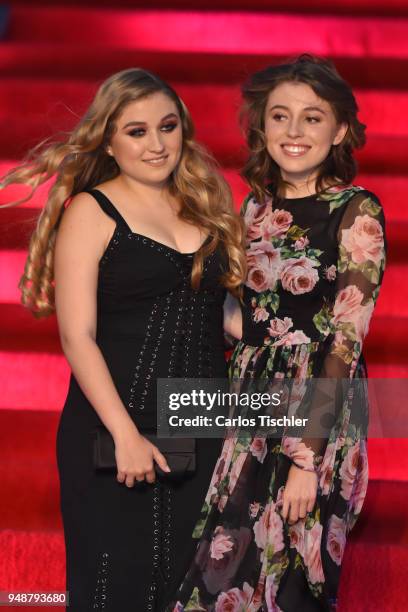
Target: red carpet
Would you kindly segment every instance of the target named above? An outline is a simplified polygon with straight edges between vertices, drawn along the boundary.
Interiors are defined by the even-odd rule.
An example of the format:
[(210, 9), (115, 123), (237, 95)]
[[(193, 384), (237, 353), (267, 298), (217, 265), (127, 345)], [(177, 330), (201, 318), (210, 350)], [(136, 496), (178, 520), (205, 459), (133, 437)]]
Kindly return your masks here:
[[(289, 3), (282, 0), (219, 0), (217, 4), (202, 0), (154, 0), (138, 2), (136, 11), (132, 0), (89, 0), (81, 4), (75, 0), (38, 2), (12, 3), (9, 36), (0, 46), (0, 175), (40, 139), (73, 126), (91, 98), (97, 84), (110, 73), (136, 64), (154, 70), (172, 82), (188, 105), (197, 124), (197, 134), (218, 159), (232, 187), (237, 206), (247, 190), (237, 171), (246, 155), (237, 122), (240, 83), (249, 72), (286, 56), (308, 51), (332, 57), (342, 74), (355, 88), (363, 121), (368, 124), (368, 144), (358, 155), (361, 170), (357, 182), (378, 194), (384, 205), (388, 222), (389, 264), (365, 349), (372, 378), (408, 377), (408, 254), (407, 161), (408, 137), (408, 4), (406, 0), (293, 0)], [(43, 186), (29, 204), (0, 211), (0, 367), (2, 374), (0, 414), (0, 477), (2, 501), (0, 508), (0, 590), (64, 590), (64, 551), (58, 502), (58, 485), (55, 452), (55, 434), (70, 372), (61, 352), (55, 319), (37, 321), (19, 305), (18, 279), (21, 274), (29, 237), (47, 192)], [(366, 503), (346, 553), (340, 595), (340, 612), (403, 612), (408, 609), (408, 591), (405, 578), (408, 561), (408, 520), (405, 510), (408, 491), (408, 439), (370, 439), (370, 484)], [(407, 398), (391, 398), (386, 410), (400, 419), (406, 409)], [(0, 203), (21, 197), (24, 190), (13, 187), (0, 194)]]

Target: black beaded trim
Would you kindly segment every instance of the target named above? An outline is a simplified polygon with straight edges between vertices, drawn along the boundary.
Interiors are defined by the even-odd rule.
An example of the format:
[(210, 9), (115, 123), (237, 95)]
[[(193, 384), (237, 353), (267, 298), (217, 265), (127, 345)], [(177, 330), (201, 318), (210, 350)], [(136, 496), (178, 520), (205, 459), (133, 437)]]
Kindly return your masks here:
[(97, 576), (97, 581), (94, 598), (93, 609), (97, 609), (101, 610), (106, 609), (107, 599), (107, 584), (108, 578), (109, 558), (109, 554), (105, 552), (101, 554)]
[(171, 540), (172, 534), (171, 530), (172, 522), (172, 491), (170, 487), (163, 487), (162, 504), (162, 518), (163, 522), (162, 543), (162, 568), (165, 584), (168, 584), (171, 578), (171, 560), (170, 556), (171, 552)]
[[(209, 292), (208, 290), (203, 290), (201, 294), (201, 299), (202, 299), (199, 316), (200, 316), (200, 326), (198, 344), (198, 364), (197, 368), (198, 372), (198, 377), (206, 377), (211, 378), (213, 374), (212, 361), (210, 357), (211, 339), (209, 333), (207, 324), (210, 319), (210, 309), (211, 307), (207, 300)], [(212, 254), (206, 259), (203, 274), (203, 278), (214, 255)]]
[[(149, 391), (149, 388), (153, 379), (152, 376), (161, 342), (165, 329), (166, 321), (173, 297), (173, 292), (170, 292), (165, 299), (161, 314), (160, 313), (159, 303), (155, 302), (148, 320), (145, 337), (141, 348), (139, 354), (130, 390), (130, 394), (128, 406), (131, 410), (136, 407), (139, 411), (145, 409), (145, 401)], [(149, 346), (153, 347), (150, 353), (150, 361), (146, 362), (144, 356)], [(138, 405), (135, 407), (135, 396), (140, 398)], [(156, 322), (160, 316), (160, 323), (157, 329)], [(144, 381), (142, 382), (140, 376), (144, 371)], [(159, 333), (153, 333), (154, 328)]]
[(129, 232), (128, 235), (128, 240), (134, 240), (141, 243), (145, 245), (149, 245), (150, 248), (154, 249), (159, 252), (164, 254), (175, 266), (180, 272), (183, 272), (183, 268), (182, 259), (186, 258), (190, 259), (191, 255), (181, 253), (167, 246), (142, 235), (137, 234)]
[[(190, 285), (192, 257), (190, 257), (179, 266), (183, 276), (183, 286), (179, 293), (179, 300), (175, 333), (170, 351), (170, 355), (168, 377), (188, 377), (189, 358), (192, 336), (192, 331), (194, 316), (197, 310), (196, 302), (200, 299), (201, 295), (207, 292), (202, 290), (198, 293), (192, 289)], [(205, 260), (202, 276), (204, 278), (208, 268), (212, 255)], [(199, 362), (201, 357), (201, 345), (197, 347), (199, 354)], [(201, 329), (200, 336), (204, 335)], [(182, 367), (181, 365), (182, 360), (184, 362)], [(183, 337), (183, 342), (180, 341)]]
[(108, 262), (113, 253), (116, 249), (121, 237), (121, 232), (117, 225), (104, 254), (99, 262), (99, 266), (102, 267)]
[[(130, 391), (128, 406), (131, 410), (135, 408), (135, 396), (140, 397), (140, 401), (136, 408), (140, 410), (144, 410), (146, 397), (149, 392), (155, 365), (162, 338), (164, 334), (167, 317), (170, 309), (174, 293), (172, 290), (166, 297), (164, 306), (161, 315), (159, 313), (159, 302), (154, 303), (148, 322), (147, 329), (143, 344), (140, 351)], [(149, 246), (164, 254), (175, 266), (182, 275), (184, 282), (186, 281), (186, 269), (183, 264), (183, 260), (185, 256), (153, 240), (138, 234), (132, 233), (128, 233), (128, 239), (137, 241)], [(144, 355), (147, 351), (149, 344), (152, 348), (151, 359), (146, 368), (144, 361)], [(143, 388), (140, 390), (140, 376), (141, 372), (145, 372)], [(153, 335), (152, 330), (157, 329), (158, 333)], [(160, 316), (160, 323), (158, 328), (156, 324)]]
[(201, 377), (212, 378), (213, 374), (213, 365), (210, 353), (211, 345), (211, 337), (209, 336), (208, 323), (210, 319), (210, 311), (211, 305), (208, 301), (208, 291), (203, 291), (202, 300), (200, 308), (200, 327), (198, 345), (198, 376)]
[(172, 492), (170, 487), (165, 487), (161, 482), (156, 482), (153, 489), (153, 560), (152, 577), (146, 599), (146, 611), (151, 612), (157, 609), (159, 589), (163, 592), (171, 579), (171, 560), (170, 556), (171, 548), (171, 536)]
[[(188, 312), (192, 312), (194, 308), (194, 303), (196, 299), (192, 292), (184, 286), (178, 293), (179, 300), (172, 344), (170, 350), (170, 355), (168, 373), (168, 378), (176, 377), (180, 377), (187, 372), (189, 360), (189, 356), (191, 337), (191, 330), (190, 317), (187, 319)], [(182, 368), (182, 361), (185, 361)]]

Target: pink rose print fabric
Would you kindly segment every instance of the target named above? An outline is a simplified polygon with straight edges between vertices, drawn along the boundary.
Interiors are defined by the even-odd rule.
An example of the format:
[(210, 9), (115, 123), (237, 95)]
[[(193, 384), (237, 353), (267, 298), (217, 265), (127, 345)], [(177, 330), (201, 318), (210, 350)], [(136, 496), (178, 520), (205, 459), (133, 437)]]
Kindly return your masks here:
[[(362, 509), (368, 482), (367, 448), (368, 404), (363, 385), (352, 386), (367, 376), (362, 349), (383, 277), (386, 247), (383, 210), (376, 196), (360, 187), (331, 188), (323, 193), (303, 198), (258, 203), (250, 193), (241, 208), (247, 229), (248, 276), (244, 287), (243, 338), (236, 346), (228, 367), (234, 384), (248, 384), (255, 380), (291, 379), (294, 383), (291, 392), (303, 409), (302, 379), (342, 381), (343, 387), (333, 401), (333, 420), (326, 435), (317, 436), (315, 426), (323, 414), (316, 393), (307, 402), (308, 425), (300, 432), (282, 428), (275, 437), (233, 437), (225, 440), (194, 534), (197, 549), (167, 611), (193, 610), (209, 612), (298, 612), (302, 610), (330, 611), (335, 608), (340, 572), (348, 535)], [(282, 494), (292, 464), (316, 474), (318, 486), (315, 508), (293, 526), (285, 523), (281, 517)]]

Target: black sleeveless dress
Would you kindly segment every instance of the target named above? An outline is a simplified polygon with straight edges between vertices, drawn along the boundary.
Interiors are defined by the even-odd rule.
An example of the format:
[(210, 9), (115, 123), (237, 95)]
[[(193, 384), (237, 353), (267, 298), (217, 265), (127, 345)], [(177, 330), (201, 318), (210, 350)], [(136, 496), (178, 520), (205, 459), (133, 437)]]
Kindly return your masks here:
[[(61, 506), (65, 533), (69, 611), (86, 612), (97, 609), (115, 612), (163, 610), (169, 594), (182, 578), (193, 553), (191, 535), (200, 511), (221, 446), (221, 439), (197, 439), (197, 471), (195, 476), (178, 484), (143, 484), (130, 488), (117, 482), (115, 473), (98, 473), (93, 470), (91, 431), (102, 422), (72, 375), (68, 395), (62, 412), (57, 435), (57, 454), (61, 491)], [(112, 203), (100, 191), (92, 190), (93, 195), (105, 213), (115, 220), (116, 228), (99, 265), (97, 301), (97, 343), (101, 350), (120, 396), (131, 417), (141, 431), (153, 430), (156, 425), (156, 377), (225, 377), (223, 325), (223, 305), (225, 291), (218, 281), (225, 267), (225, 256), (220, 248), (205, 259), (200, 289), (194, 292), (190, 285), (190, 273), (194, 254), (183, 254), (172, 248), (132, 231)]]

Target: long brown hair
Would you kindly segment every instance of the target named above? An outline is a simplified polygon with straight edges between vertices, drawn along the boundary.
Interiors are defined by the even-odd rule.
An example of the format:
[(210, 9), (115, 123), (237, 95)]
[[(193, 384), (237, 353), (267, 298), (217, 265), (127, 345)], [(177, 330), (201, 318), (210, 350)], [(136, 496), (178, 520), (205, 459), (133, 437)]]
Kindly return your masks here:
[(249, 156), (241, 174), (249, 183), (256, 199), (261, 202), (271, 195), (274, 199), (282, 196), (286, 182), (282, 179), (279, 167), (266, 150), (265, 135), (265, 109), (270, 92), (283, 82), (306, 83), (320, 98), (329, 102), (338, 123), (345, 123), (349, 126), (347, 132), (341, 143), (332, 147), (328, 156), (321, 165), (316, 183), (317, 193), (329, 185), (351, 184), (357, 172), (356, 162), (353, 156), (353, 150), (363, 146), (365, 142), (365, 126), (357, 118), (358, 107), (351, 88), (337, 72), (332, 62), (307, 54), (303, 54), (291, 62), (274, 66), (270, 66), (250, 76), (242, 88), (244, 103), (241, 113), (249, 150)]
[(227, 258), (228, 264), (221, 281), (228, 290), (237, 295), (245, 274), (245, 258), (243, 248), (243, 224), (234, 212), (230, 188), (216, 169), (214, 160), (194, 139), (194, 128), (189, 112), (176, 92), (157, 76), (145, 70), (134, 68), (114, 74), (101, 85), (86, 113), (68, 137), (60, 142), (44, 141), (31, 151), (23, 163), (6, 174), (1, 181), (0, 187), (4, 188), (14, 182), (31, 186), (31, 192), (28, 197), (12, 204), (18, 204), (30, 198), (40, 185), (54, 176), (55, 180), (31, 238), (24, 273), (19, 284), (22, 294), (22, 302), (38, 316), (47, 315), (55, 310), (54, 295), (54, 248), (59, 222), (63, 214), (67, 200), (82, 191), (91, 189), (100, 183), (115, 178), (121, 172), (115, 160), (105, 151), (116, 126), (116, 121), (126, 106), (130, 103), (158, 92), (164, 93), (175, 103), (181, 119), (183, 138), (181, 159), (169, 179), (168, 190), (181, 204), (180, 217), (206, 230), (213, 238), (195, 254), (192, 272), (192, 287), (198, 289), (203, 269), (203, 259), (221, 243)]

